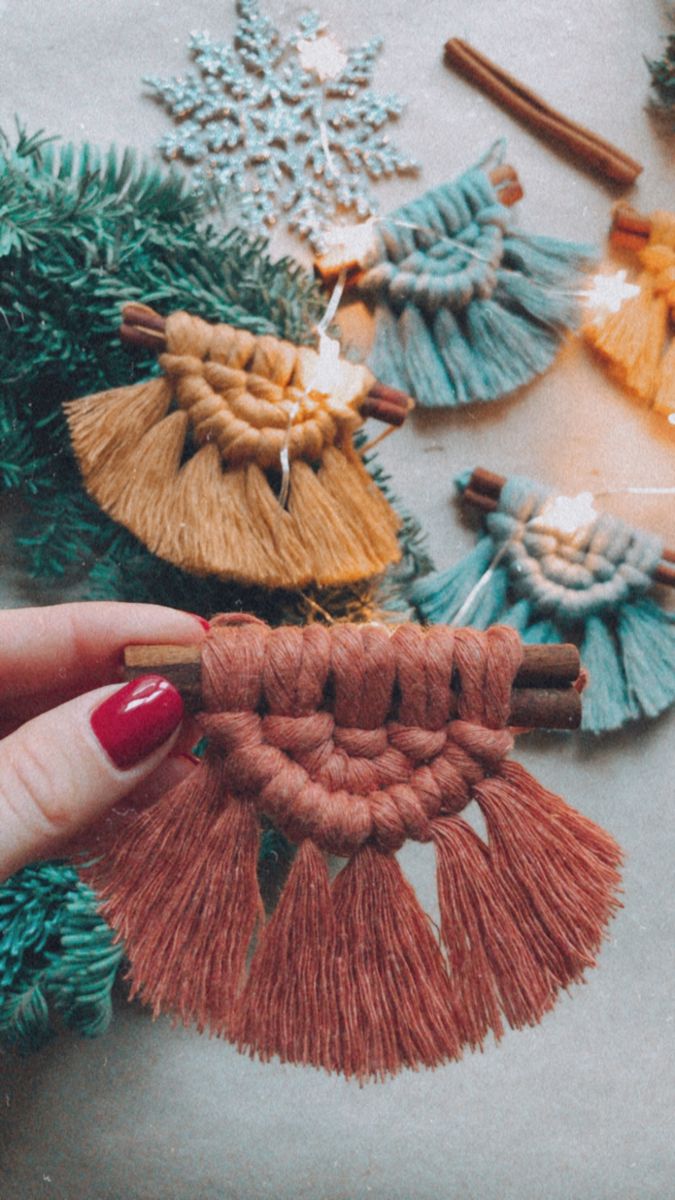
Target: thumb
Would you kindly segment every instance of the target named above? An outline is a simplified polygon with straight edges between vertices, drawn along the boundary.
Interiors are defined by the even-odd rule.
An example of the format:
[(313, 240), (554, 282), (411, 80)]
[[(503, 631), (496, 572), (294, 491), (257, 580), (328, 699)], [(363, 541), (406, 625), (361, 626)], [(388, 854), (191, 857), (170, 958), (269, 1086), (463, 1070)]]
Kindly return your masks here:
[(0, 881), (28, 863), (55, 851), (84, 826), (96, 820), (155, 770), (173, 746), (182, 720), (183, 704), (179, 692), (162, 676), (147, 675), (122, 686), (106, 686), (78, 697), (33, 719), (0, 742)]

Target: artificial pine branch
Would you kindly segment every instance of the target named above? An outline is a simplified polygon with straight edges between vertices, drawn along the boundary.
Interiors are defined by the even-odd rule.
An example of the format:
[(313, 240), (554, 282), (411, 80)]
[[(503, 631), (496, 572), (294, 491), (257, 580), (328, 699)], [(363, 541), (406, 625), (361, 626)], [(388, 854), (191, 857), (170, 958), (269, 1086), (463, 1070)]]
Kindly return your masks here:
[[(675, 131), (675, 32), (667, 37), (662, 57), (654, 60), (646, 59), (647, 65), (651, 74), (653, 95), (652, 106), (658, 112), (670, 116), (673, 130)], [(675, 20), (675, 6), (670, 13)]]
[(27, 867), (0, 887), (0, 1043), (25, 1051), (38, 1048), (53, 1035), (55, 1013), (66, 1026), (85, 1036), (96, 1036), (107, 1028), (112, 1011), (110, 993), (122, 956), (122, 947), (114, 944), (112, 931), (97, 913), (94, 895), (68, 864), (55, 862)]

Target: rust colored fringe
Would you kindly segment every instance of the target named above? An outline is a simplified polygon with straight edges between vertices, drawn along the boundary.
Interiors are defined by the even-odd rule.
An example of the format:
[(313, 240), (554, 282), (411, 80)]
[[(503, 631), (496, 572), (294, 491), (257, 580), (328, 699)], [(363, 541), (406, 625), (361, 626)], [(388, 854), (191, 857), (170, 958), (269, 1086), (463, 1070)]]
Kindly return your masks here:
[(619, 883), (620, 850), (612, 838), (589, 820), (567, 806), (561, 799), (545, 789), (519, 764), (511, 762), (503, 764), (498, 775), (477, 785), (474, 794), (484, 814), (488, 829), (491, 861), (532, 951), (560, 989), (582, 978), (586, 968), (593, 966), (609, 919), (621, 905), (615, 896)]
[(250, 973), (241, 1000), (236, 1029), (238, 1045), (265, 1060), (277, 1055), (283, 1061), (320, 1066), (330, 1071), (341, 1068), (338, 1046), (338, 1012), (334, 986), (327, 967), (333, 957), (334, 933), (334, 914), (324, 854), (307, 838), (300, 847), (276, 909), (264, 932), (251, 964)]
[(343, 1073), (361, 1080), (396, 1074), (402, 1067), (433, 1066), (461, 1056), (460, 1042), (453, 1020), (449, 982), (439, 947), (428, 919), (394, 857), (367, 844), (350, 861), (333, 883), (336, 929), (334, 972), (340, 1017), (340, 1062)]
[(228, 1033), (237, 995), (243, 983), (248, 948), (263, 911), (256, 878), (260, 826), (252, 804), (224, 797), (221, 764), (211, 762), (198, 770), (157, 804), (125, 821), (124, 836), (117, 837), (109, 852), (82, 872), (103, 901), (106, 916), (123, 940), (130, 964), (131, 997), (137, 996), (152, 1006), (154, 1016), (167, 1009), (185, 1024), (195, 1022), (199, 1030)]
[(498, 1040), (503, 1034), (501, 1012), (513, 1029), (537, 1023), (553, 1003), (556, 988), (548, 972), (537, 959), (517, 923), (515, 915), (491, 861), (488, 848), (462, 818), (448, 818), (434, 823), (434, 840), (437, 858), (437, 876), (442, 938), (448, 954), (454, 1017), (463, 1043), (479, 1049), (491, 1030)]

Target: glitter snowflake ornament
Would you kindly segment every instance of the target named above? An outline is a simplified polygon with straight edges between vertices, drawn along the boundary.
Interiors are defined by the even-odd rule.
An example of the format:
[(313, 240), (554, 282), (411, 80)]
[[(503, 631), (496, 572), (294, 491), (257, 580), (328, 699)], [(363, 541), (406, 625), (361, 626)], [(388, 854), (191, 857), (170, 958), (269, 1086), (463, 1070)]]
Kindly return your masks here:
[(176, 127), (159, 143), (163, 156), (190, 164), (197, 189), (237, 197), (242, 221), (254, 229), (274, 226), (282, 210), (291, 229), (309, 240), (317, 253), (325, 249), (324, 232), (339, 214), (350, 212), (361, 220), (377, 211), (370, 184), (381, 177), (415, 172), (418, 165), (390, 142), (384, 128), (403, 111), (403, 102), (395, 95), (377, 95), (370, 87), (374, 64), (383, 42), (377, 37), (352, 50), (343, 52), (315, 11), (300, 18), (298, 31), (285, 39), (254, 0), (238, 0), (236, 33), (232, 45), (220, 44), (205, 33), (193, 34), (188, 45), (199, 71), (168, 80), (151, 77), (144, 81), (177, 121)]

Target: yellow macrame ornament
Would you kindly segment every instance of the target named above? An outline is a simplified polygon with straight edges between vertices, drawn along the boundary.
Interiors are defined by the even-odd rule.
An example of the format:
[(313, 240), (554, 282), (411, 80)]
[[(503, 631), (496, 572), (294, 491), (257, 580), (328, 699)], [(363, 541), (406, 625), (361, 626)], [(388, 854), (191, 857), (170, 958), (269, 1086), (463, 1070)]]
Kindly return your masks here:
[(609, 363), (613, 374), (644, 403), (667, 416), (675, 413), (675, 341), (672, 324), (675, 319), (675, 213), (659, 211), (652, 214), (650, 232), (645, 246), (637, 253), (642, 269), (637, 281), (639, 293), (623, 302), (617, 312), (596, 316), (584, 326), (585, 336)]
[(106, 513), (133, 532), (152, 552), (191, 573), (270, 587), (294, 588), (313, 582), (323, 587), (371, 578), (399, 559), (398, 518), (368, 474), (353, 446), (353, 433), (363, 422), (358, 409), (375, 381), (368, 369), (341, 359), (331, 364), (329, 386), (322, 378), (324, 365), (314, 350), (177, 312), (167, 318), (161, 377), (69, 402), (65, 406), (72, 442), (87, 491)]

